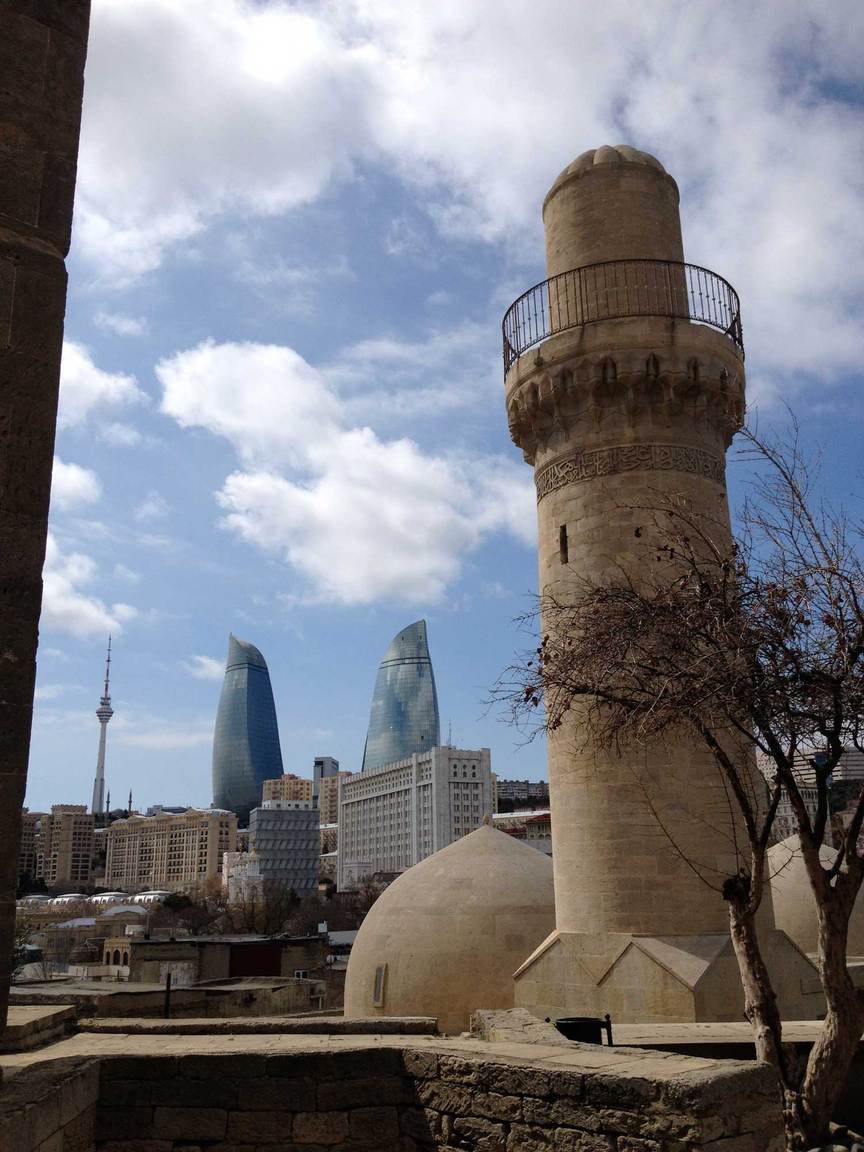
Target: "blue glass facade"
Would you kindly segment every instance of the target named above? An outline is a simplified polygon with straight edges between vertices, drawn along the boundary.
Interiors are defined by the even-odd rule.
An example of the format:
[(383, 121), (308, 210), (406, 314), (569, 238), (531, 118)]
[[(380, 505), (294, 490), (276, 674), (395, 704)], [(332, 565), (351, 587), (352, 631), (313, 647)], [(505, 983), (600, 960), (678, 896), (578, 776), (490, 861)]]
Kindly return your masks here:
[(362, 770), (374, 769), (428, 750), (440, 744), (440, 725), (436, 687), (427, 641), (426, 622), (421, 620), (402, 630), (391, 642), (379, 667), (372, 702)]
[(241, 824), (247, 823), (250, 810), (261, 805), (263, 781), (281, 776), (283, 768), (276, 713), (267, 664), (259, 650), (249, 643), (230, 635), (226, 670), (215, 724), (212, 767), (214, 806), (235, 812)]

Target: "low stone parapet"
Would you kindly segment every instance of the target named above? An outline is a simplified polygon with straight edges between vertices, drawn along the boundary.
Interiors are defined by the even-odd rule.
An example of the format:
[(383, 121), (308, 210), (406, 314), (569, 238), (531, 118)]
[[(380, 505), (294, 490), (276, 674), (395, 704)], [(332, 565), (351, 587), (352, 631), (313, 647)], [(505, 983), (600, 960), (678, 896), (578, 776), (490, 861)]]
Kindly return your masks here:
[(35, 1065), (12, 1077), (6, 1076), (0, 1086), (0, 1151), (5, 1152), (94, 1152), (97, 1109), (100, 1088), (99, 1061), (94, 1059), (59, 1059)]
[(0, 1091), (0, 1149), (4, 1152), (202, 1152), (437, 1152), (540, 1152), (563, 1149), (573, 1152), (774, 1152), (782, 1147), (780, 1103), (772, 1069), (752, 1063), (707, 1060), (624, 1048), (380, 1035), (301, 1039), (287, 1036), (233, 1037), (137, 1036), (124, 1038), (135, 1055), (118, 1054), (118, 1038), (79, 1034), (61, 1047), (101, 1053), (90, 1062), (37, 1058), (27, 1067), (19, 1063)]

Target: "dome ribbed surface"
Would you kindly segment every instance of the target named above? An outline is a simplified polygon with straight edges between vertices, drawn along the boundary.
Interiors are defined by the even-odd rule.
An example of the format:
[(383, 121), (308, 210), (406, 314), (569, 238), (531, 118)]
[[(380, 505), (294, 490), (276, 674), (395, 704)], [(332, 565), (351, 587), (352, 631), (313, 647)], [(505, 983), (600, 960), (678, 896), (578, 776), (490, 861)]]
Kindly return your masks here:
[(662, 173), (667, 172), (660, 161), (652, 155), (628, 145), (621, 144), (614, 146), (605, 145), (595, 149), (590, 149), (577, 156), (557, 177), (550, 189), (550, 193), (562, 183), (574, 176), (581, 174), (597, 166), (626, 163), (637, 163), (653, 168)]

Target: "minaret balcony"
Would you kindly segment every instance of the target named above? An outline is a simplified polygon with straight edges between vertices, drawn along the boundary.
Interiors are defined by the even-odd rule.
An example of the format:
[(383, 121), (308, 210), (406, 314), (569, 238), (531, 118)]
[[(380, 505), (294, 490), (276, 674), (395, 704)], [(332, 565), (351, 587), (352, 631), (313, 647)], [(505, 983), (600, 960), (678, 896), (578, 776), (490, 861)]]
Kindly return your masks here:
[(576, 268), (540, 282), (521, 295), (506, 312), (502, 326), (505, 375), (526, 351), (557, 334), (598, 322), (637, 317), (660, 317), (709, 326), (720, 331), (734, 344), (740, 359), (744, 358), (740, 305), (737, 293), (725, 279), (704, 267), (673, 261), (645, 259), (607, 261)]

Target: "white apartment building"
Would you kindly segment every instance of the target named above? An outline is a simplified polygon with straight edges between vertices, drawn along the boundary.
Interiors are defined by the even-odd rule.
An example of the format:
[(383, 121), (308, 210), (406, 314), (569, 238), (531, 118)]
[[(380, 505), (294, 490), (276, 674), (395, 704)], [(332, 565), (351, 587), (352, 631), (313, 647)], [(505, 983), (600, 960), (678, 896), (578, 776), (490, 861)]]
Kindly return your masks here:
[(355, 887), (365, 877), (378, 872), (401, 872), (478, 827), (496, 809), (490, 749), (468, 750), (439, 746), (410, 758), (360, 773), (340, 783), (337, 885), (340, 890)]
[(150, 817), (135, 815), (112, 823), (106, 831), (105, 885), (133, 892), (146, 888), (175, 890), (193, 887), (221, 874), (224, 853), (236, 851), (237, 817), (233, 812), (217, 809), (190, 809), (178, 814), (162, 812)]

